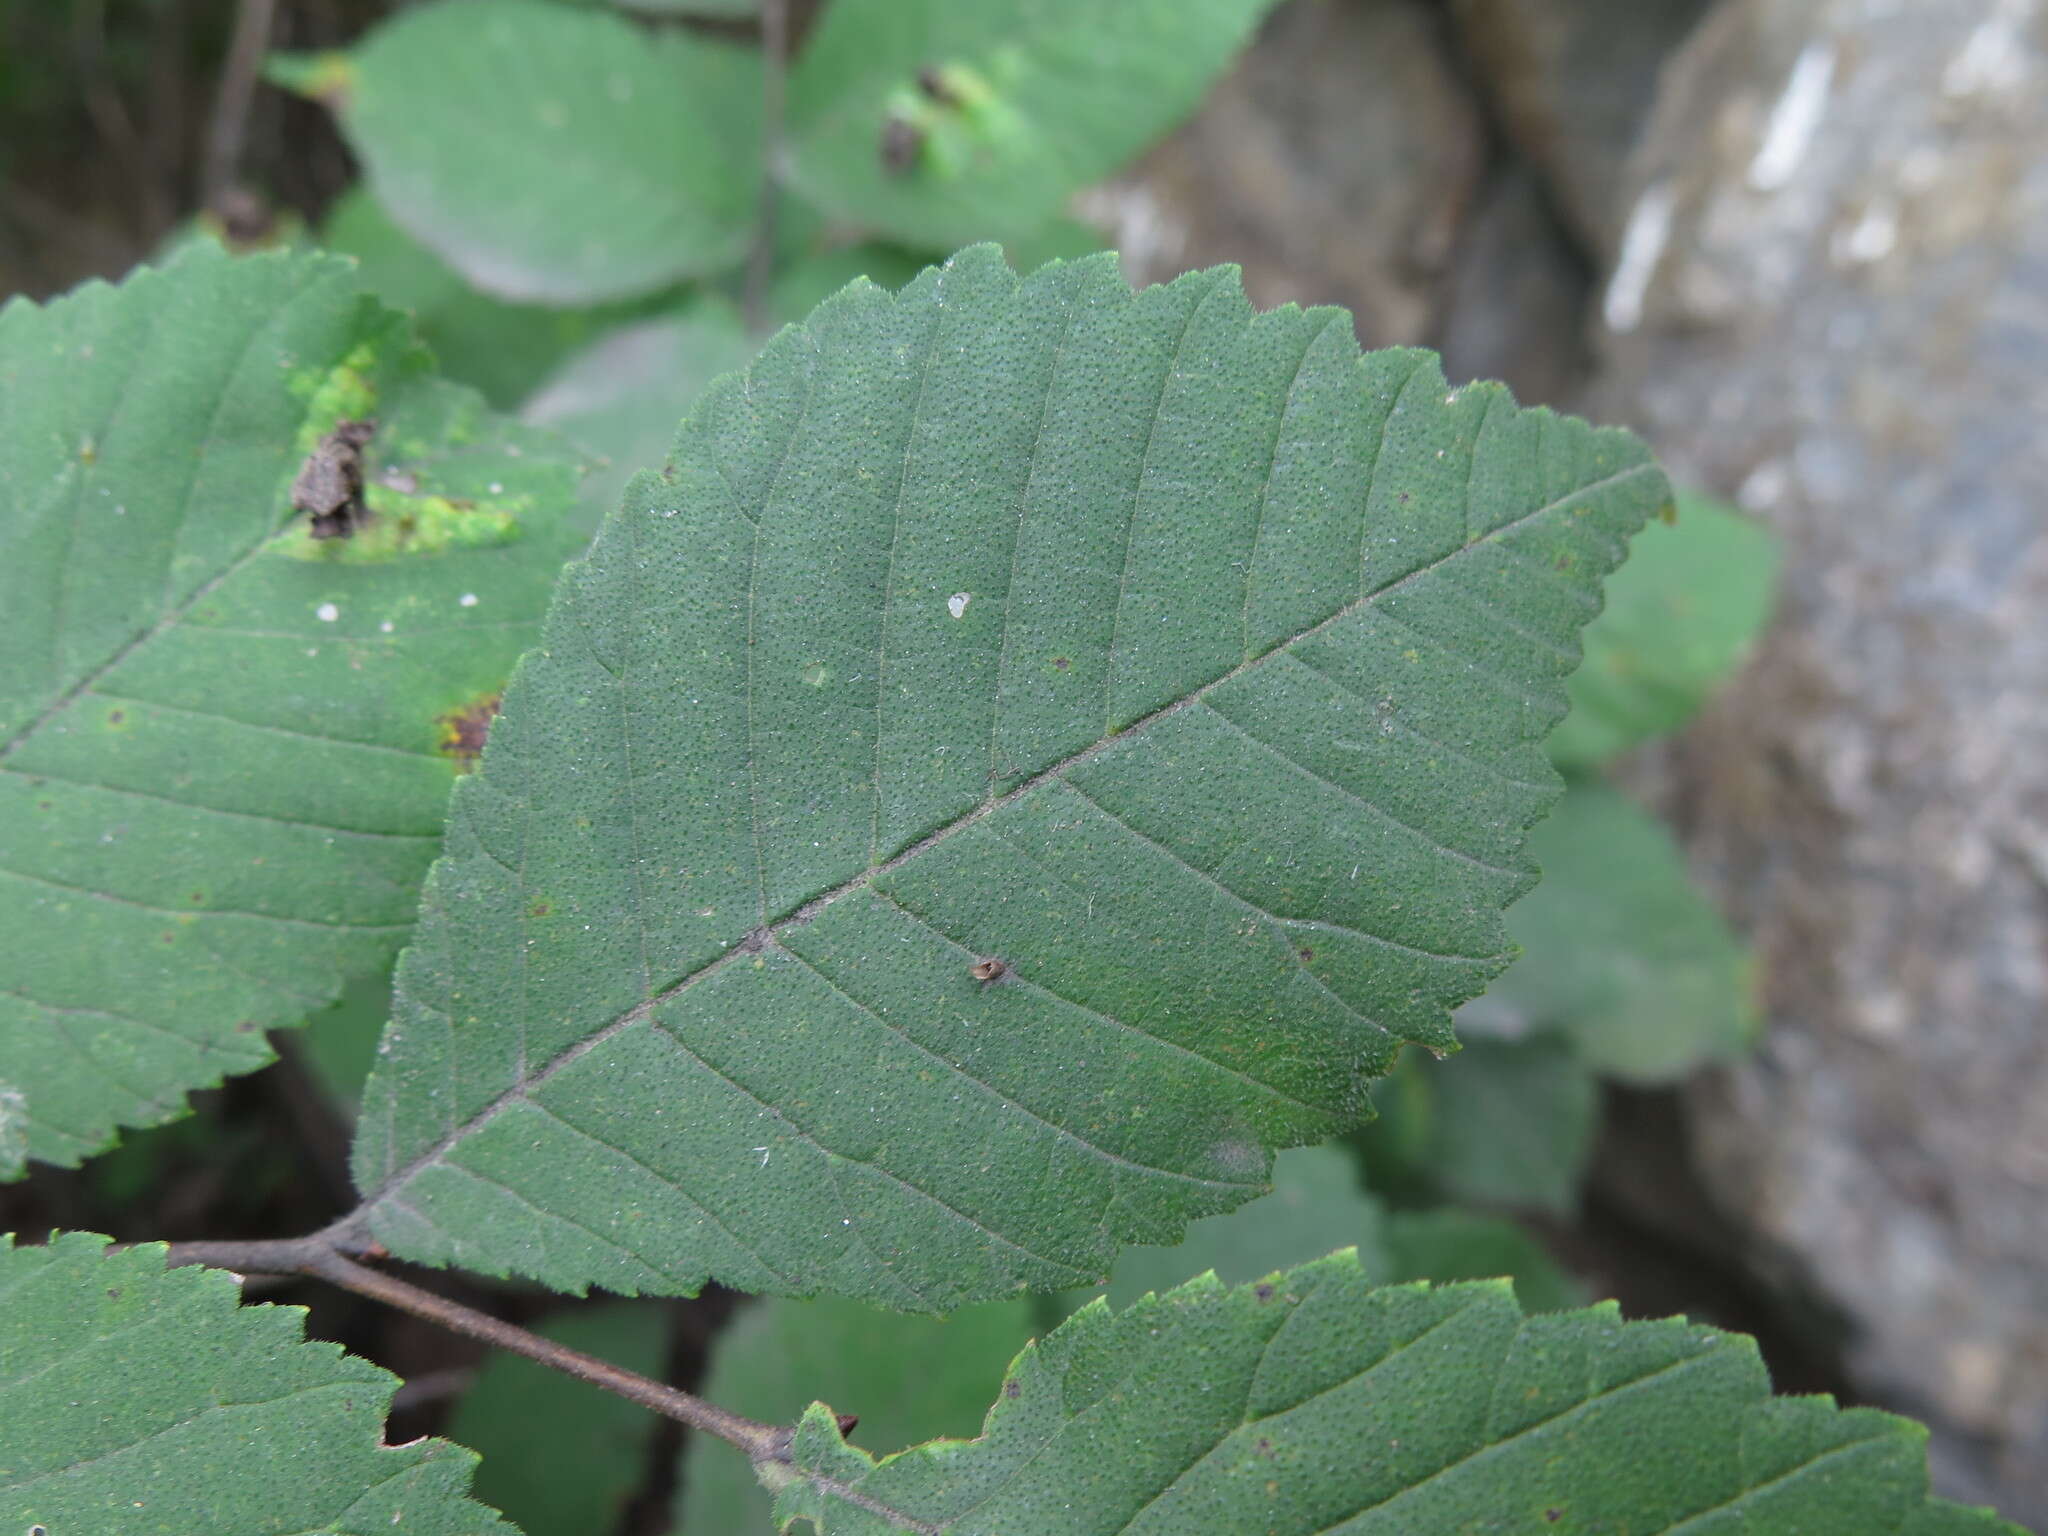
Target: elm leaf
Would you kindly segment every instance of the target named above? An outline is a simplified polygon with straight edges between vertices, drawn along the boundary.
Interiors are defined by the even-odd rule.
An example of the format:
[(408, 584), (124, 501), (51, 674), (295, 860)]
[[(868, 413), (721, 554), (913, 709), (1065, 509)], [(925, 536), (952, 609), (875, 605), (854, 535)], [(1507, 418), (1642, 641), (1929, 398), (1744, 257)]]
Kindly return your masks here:
[(1131, 294), (1108, 256), (1017, 274), (982, 246), (890, 293), (856, 282), (699, 399), (662, 474), (641, 474), (560, 585), (541, 646), (520, 664), (480, 770), (461, 783), (357, 1129), (358, 1237), (410, 1258), (618, 1291), (827, 1292), (909, 1311), (1096, 1282), (1121, 1244), (1158, 1243), (1263, 1191), (1270, 1149), (1323, 1139), (1357, 1119), (1403, 1041), (1451, 1049), (1449, 1014), (1508, 962), (1500, 914), (1536, 877), (1520, 845), (1558, 790), (1542, 749), (1602, 578), (1668, 487), (1636, 439), (1514, 404), (1496, 385), (1450, 390), (1427, 353), (1360, 354), (1341, 311), (1253, 311), (1228, 268)]
[(790, 81), (791, 186), (834, 218), (922, 247), (943, 249), (970, 239), (1034, 237), (1074, 192), (1110, 174), (1192, 111), (1274, 0), (1128, 0), (1110, 6), (1079, 0), (834, 0), (798, 60)]
[(776, 1505), (776, 1529), (807, 1518), (823, 1536), (997, 1536), (1157, 1536), (1195, 1531), (1392, 1536), (1438, 1531), (1678, 1533), (1943, 1530), (2017, 1533), (2016, 1526), (1928, 1497), (1924, 1428), (1873, 1409), (1840, 1410), (1826, 1397), (1774, 1397), (1753, 1341), (1677, 1319), (1624, 1323), (1613, 1306), (1524, 1317), (1506, 1281), (1373, 1289), (1349, 1251), (1232, 1290), (1208, 1276), (1115, 1313), (1095, 1303), (1019, 1356), (996, 1395), (979, 1439), (931, 1443), (880, 1461), (841, 1442), (830, 1409), (814, 1404), (799, 1427)]
[(466, 1497), (474, 1454), (441, 1440), (386, 1446), (380, 1434), (397, 1378), (333, 1344), (303, 1339), (300, 1307), (240, 1306), (237, 1280), (222, 1271), (164, 1267), (165, 1244), (109, 1250), (105, 1237), (64, 1232), (43, 1247), (18, 1246), (0, 1235), (0, 1530), (65, 1536), (153, 1536), (170, 1530), (220, 1536), (286, 1536), (315, 1531), (341, 1536), (517, 1536), (494, 1511)]
[[(436, 379), (403, 318), (363, 294), (348, 261), (309, 253), (233, 259), (200, 245), (171, 265), (39, 305), (16, 300), (0, 316), (0, 685), (0, 1062), (12, 1094), (0, 1123), (25, 1128), (28, 1157), (70, 1164), (108, 1144), (116, 1127), (152, 1125), (181, 1113), (185, 1092), (271, 1060), (263, 1035), (329, 1003), (347, 978), (387, 968), (408, 933), (420, 882), (438, 849), (447, 792), (518, 652), (533, 641), (554, 575), (575, 544), (566, 524), (577, 468), (549, 435), (489, 415), (476, 395)], [(316, 539), (292, 500), (307, 459), (342, 419), (376, 421), (363, 455), (368, 519), (351, 537)], [(0, 1176), (19, 1170), (7, 1147), (19, 1131), (0, 1128)]]
[(301, 86), (331, 102), (375, 196), (398, 225), (483, 291), (506, 299), (569, 305), (632, 297), (735, 264), (746, 249), (758, 188), (760, 65), (757, 51), (675, 30), (650, 33), (622, 16), (533, 0), (438, 0), (405, 10), (373, 31), (354, 53), (299, 75)]

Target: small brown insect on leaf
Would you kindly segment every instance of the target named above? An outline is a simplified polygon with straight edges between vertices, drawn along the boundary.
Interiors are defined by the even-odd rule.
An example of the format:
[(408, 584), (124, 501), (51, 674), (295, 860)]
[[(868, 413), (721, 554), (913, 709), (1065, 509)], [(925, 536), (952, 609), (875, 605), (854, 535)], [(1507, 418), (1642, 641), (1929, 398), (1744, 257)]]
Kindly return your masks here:
[(842, 1438), (851, 1434), (859, 1423), (859, 1418), (856, 1414), (840, 1412), (835, 1414), (838, 1429)]
[(311, 536), (317, 539), (348, 538), (369, 516), (364, 500), (362, 450), (376, 432), (374, 420), (349, 420), (340, 422), (319, 440), (300, 468), (291, 488), (293, 509), (309, 514)]
[(880, 162), (885, 173), (898, 177), (908, 174), (914, 166), (923, 146), (925, 135), (920, 127), (907, 119), (892, 115), (883, 124), (879, 147)]
[(1008, 971), (1007, 963), (1000, 958), (988, 957), (978, 961), (970, 967), (970, 975), (984, 987), (991, 985), (1003, 977)]

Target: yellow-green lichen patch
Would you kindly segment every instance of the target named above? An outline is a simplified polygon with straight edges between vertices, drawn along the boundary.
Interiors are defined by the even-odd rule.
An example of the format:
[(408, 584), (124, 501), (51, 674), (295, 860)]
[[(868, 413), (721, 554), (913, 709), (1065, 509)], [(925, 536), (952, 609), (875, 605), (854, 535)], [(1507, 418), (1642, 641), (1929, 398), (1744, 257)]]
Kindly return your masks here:
[(295, 393), (302, 392), (306, 395), (306, 413), (294, 448), (300, 455), (311, 453), (323, 437), (344, 420), (366, 420), (374, 417), (379, 395), (371, 376), (379, 360), (379, 348), (375, 339), (358, 344), (340, 362), (323, 373), (295, 376), (289, 385)]
[(298, 518), (276, 538), (275, 552), (297, 559), (342, 564), (366, 564), (509, 544), (521, 536), (520, 517), (531, 509), (532, 499), (524, 495), (474, 499), (401, 491), (386, 483), (374, 481), (364, 489), (370, 516), (349, 538), (315, 539), (305, 518)]

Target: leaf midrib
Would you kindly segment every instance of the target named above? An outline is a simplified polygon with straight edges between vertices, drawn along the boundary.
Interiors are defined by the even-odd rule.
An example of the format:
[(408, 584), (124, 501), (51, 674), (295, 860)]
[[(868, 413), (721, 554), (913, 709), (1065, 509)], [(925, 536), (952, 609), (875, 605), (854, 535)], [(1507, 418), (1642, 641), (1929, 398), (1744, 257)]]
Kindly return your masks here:
[(1019, 799), (1161, 721), (1204, 701), (1208, 694), (1279, 652), (1288, 650), (1442, 568), (1478, 546), (1499, 539), (1578, 500), (1660, 471), (1647, 459), (1572, 489), (1558, 498), (1506, 522), (1390, 582), (1342, 605), (1324, 618), (1138, 720), (1047, 767), (1002, 795), (994, 795), (887, 859), (807, 901), (784, 916), (752, 929), (730, 948), (568, 1046), (540, 1068), (527, 1073), (427, 1149), (387, 1175), (332, 1231), (349, 1234), (361, 1230), (371, 1211), (420, 1172), (443, 1161), (447, 1153), (592, 1050), (647, 1018), (657, 1009), (744, 956), (758, 955), (785, 931), (806, 926), (827, 907), (861, 890)]

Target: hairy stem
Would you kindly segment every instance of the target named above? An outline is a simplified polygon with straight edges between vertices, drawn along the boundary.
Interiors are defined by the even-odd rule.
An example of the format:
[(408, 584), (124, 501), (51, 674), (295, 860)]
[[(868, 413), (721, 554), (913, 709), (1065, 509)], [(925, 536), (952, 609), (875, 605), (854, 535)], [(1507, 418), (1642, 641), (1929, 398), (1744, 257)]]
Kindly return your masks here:
[(357, 1261), (322, 1234), (294, 1239), (179, 1243), (171, 1246), (171, 1265), (201, 1264), (242, 1273), (310, 1275), (455, 1331), (522, 1355), (734, 1445), (756, 1462), (778, 1459), (786, 1452), (791, 1431), (739, 1416), (681, 1390), (624, 1369), (438, 1295)]
[(788, 0), (760, 0), (760, 18), (763, 58), (763, 102), (761, 148), (761, 184), (754, 238), (747, 265), (743, 301), (744, 320), (751, 333), (765, 330), (768, 293), (775, 253), (779, 203), (789, 20)]

